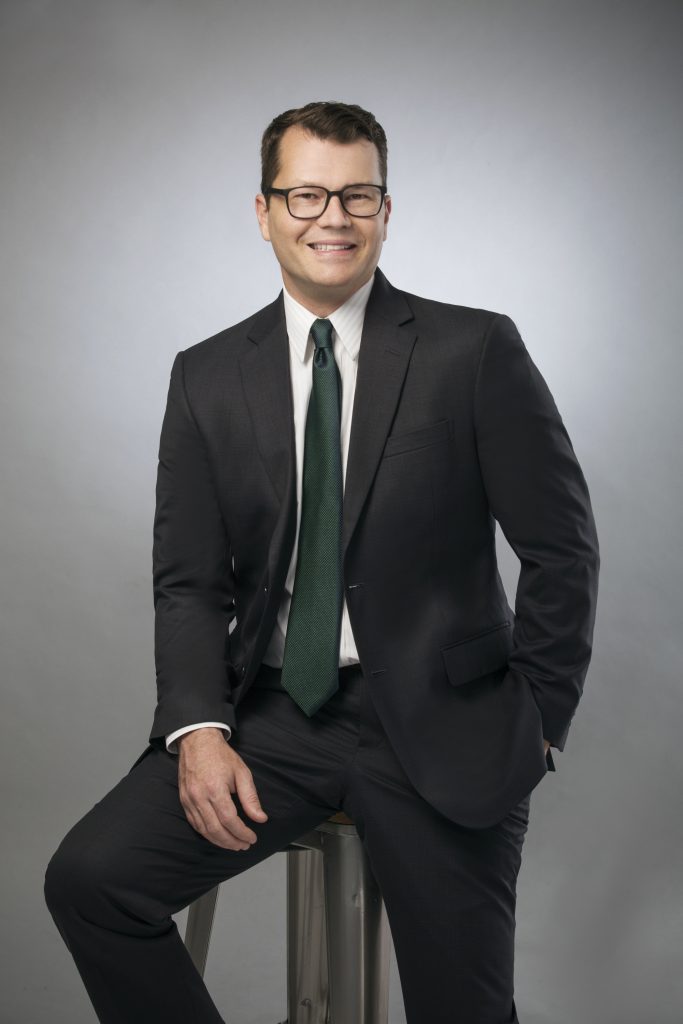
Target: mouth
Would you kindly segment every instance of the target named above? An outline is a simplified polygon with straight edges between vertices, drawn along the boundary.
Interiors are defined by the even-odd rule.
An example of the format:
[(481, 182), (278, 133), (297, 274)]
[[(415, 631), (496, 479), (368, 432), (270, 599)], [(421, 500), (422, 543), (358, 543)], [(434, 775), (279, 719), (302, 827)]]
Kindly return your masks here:
[(317, 252), (341, 252), (350, 251), (356, 248), (355, 244), (351, 243), (328, 243), (317, 242), (313, 243), (308, 243), (308, 247)]

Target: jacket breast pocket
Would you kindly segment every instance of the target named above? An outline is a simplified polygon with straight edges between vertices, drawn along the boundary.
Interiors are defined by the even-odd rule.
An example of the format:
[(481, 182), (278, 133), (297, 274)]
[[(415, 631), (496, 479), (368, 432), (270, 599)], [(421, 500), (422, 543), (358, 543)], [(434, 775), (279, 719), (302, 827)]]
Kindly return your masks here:
[(410, 451), (426, 447), (449, 438), (451, 434), (451, 420), (444, 419), (417, 429), (388, 436), (384, 450), (384, 458)]
[(441, 648), (444, 663), (449, 682), (455, 687), (472, 680), (506, 667), (509, 655), (512, 648), (512, 632), (511, 623), (506, 620), (484, 631)]

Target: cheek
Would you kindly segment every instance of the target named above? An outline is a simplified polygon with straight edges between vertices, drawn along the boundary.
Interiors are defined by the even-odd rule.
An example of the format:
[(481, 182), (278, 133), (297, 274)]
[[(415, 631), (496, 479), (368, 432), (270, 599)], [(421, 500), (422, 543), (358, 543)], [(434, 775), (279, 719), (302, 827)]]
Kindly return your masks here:
[(368, 249), (375, 254), (379, 248), (380, 249), (383, 241), (386, 236), (385, 226), (383, 225), (378, 230), (374, 231), (367, 241)]
[(274, 251), (278, 257), (288, 258), (291, 260), (292, 256), (296, 254), (297, 250), (297, 240), (282, 233), (277, 233), (279, 234), (271, 239)]
[(296, 253), (306, 255), (311, 251), (307, 247), (305, 240), (298, 234), (293, 234), (286, 237), (286, 247), (290, 253)]
[(279, 219), (275, 220), (271, 217), (269, 225), (270, 240), (275, 251), (292, 253), (297, 247), (302, 235), (302, 231), (295, 229), (293, 231), (291, 226)]

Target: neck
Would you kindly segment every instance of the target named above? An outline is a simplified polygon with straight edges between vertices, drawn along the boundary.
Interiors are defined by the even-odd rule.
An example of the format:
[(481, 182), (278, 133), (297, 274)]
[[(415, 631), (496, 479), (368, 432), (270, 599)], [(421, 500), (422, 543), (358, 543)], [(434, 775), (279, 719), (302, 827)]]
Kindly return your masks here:
[(318, 318), (326, 318), (341, 306), (366, 284), (374, 272), (374, 268), (372, 273), (362, 282), (351, 289), (327, 289), (323, 292), (311, 293), (300, 289), (291, 278), (283, 273), (283, 281), (288, 294)]

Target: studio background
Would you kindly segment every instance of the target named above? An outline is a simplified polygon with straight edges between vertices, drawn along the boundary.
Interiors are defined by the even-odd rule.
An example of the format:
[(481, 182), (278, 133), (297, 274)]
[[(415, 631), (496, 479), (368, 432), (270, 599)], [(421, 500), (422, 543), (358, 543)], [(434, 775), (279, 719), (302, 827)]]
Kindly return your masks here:
[[(342, 99), (369, 107), (387, 129), (393, 214), (381, 266), (393, 284), (428, 297), (505, 312), (514, 319), (557, 401), (589, 484), (601, 541), (602, 569), (594, 658), (566, 747), (534, 793), (518, 889), (516, 1000), (523, 1024), (679, 1024), (683, 1016), (681, 852), (683, 848), (680, 614), (682, 609), (680, 345), (681, 4), (670, 3), (402, 0), (253, 0), (249, 5), (209, 0), (2, 0), (0, 58), (2, 257), (0, 446), (1, 452), (2, 905), (5, 918), (0, 1005), (1, 1024), (85, 1024), (95, 1019), (79, 977), (42, 900), (43, 870), (61, 837), (128, 769), (147, 742), (155, 700), (151, 552), (158, 439), (173, 355), (272, 301), (282, 283), (271, 249), (260, 239), (253, 211), (260, 133), (274, 114), (313, 99)], [(285, 1016), (285, 856), (278, 855), (222, 888), (206, 978), (227, 1020), (255, 1024)], [(392, 965), (391, 1024), (405, 1022), (397, 974)], [(505, 581), (514, 596), (516, 560), (501, 542)]]

